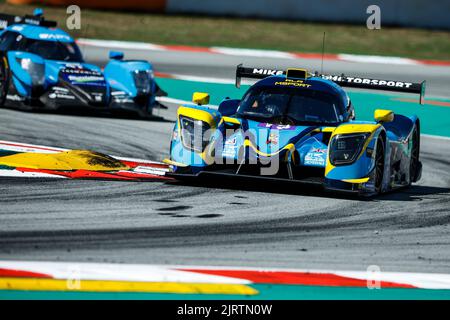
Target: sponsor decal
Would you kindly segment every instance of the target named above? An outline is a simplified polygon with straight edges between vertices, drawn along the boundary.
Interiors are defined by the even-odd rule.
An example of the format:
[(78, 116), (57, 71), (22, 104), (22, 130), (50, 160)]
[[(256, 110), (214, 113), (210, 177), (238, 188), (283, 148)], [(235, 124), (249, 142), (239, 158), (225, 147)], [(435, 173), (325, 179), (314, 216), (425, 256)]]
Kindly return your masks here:
[(322, 166), (320, 167), (325, 166), (325, 160), (322, 155), (323, 154), (317, 153), (309, 153), (305, 156), (304, 163), (305, 165)]
[(100, 76), (77, 76), (71, 75), (67, 77), (70, 81), (78, 83), (95, 82), (100, 81), (104, 81), (104, 77)]
[(262, 123), (258, 124), (258, 127), (266, 128), (274, 130), (295, 130), (296, 126), (286, 125), (281, 125), (266, 123)]
[(123, 91), (115, 91), (111, 93), (113, 99), (115, 103), (134, 103), (133, 99), (132, 99)]
[(21, 26), (13, 26), (11, 29), (15, 31), (18, 31), (19, 32), (23, 30), (23, 27)]
[(272, 133), (269, 136), (269, 137), (266, 142), (268, 144), (278, 145), (279, 140), (277, 139), (279, 139), (278, 134)]
[(101, 76), (103, 75), (99, 72), (94, 70), (84, 69), (83, 70), (83, 66), (79, 64), (68, 64), (65, 69), (62, 70), (63, 73), (67, 74), (71, 74), (89, 76)]
[(303, 80), (297, 80), (287, 79), (284, 81), (279, 81), (275, 82), (275, 85), (284, 86), (292, 86), (296, 87), (309, 88), (313, 85), (309, 84), (305, 84)]
[(282, 75), (283, 73), (283, 71), (282, 70), (266, 69), (262, 69), (254, 68), (252, 73), (254, 74), (267, 75)]
[(317, 148), (312, 148), (312, 150), (310, 151), (317, 153), (326, 153), (327, 151), (327, 149)]
[(8, 94), (6, 98), (9, 100), (14, 101), (18, 101), (20, 102), (25, 100), (25, 98), (20, 96), (16, 94), (14, 95), (10, 95)]
[(321, 148), (316, 148), (314, 147), (310, 149), (310, 150), (305, 156), (304, 161), (304, 165), (317, 166), (324, 167), (326, 164), (326, 159), (327, 149)]
[[(121, 95), (125, 95), (127, 94), (123, 91), (115, 91), (110, 94), (113, 96)], [(112, 83), (111, 80), (110, 83)]]
[[(67, 70), (70, 69), (83, 69), (83, 66), (79, 63), (67, 63), (66, 62), (65, 67), (68, 68), (62, 71), (71, 72), (77, 72), (73, 70)], [(87, 71), (86, 69), (85, 71)]]
[(393, 81), (374, 79), (354, 77), (338, 76), (323, 75), (322, 78), (333, 81), (338, 83), (340, 82), (360, 84), (379, 86), (383, 86), (403, 88), (410, 88), (413, 84), (413, 83), (397, 81)]
[(235, 146), (229, 147), (231, 146), (225, 146), (222, 153), (223, 157), (234, 158), (236, 157), (236, 148)]
[(223, 157), (234, 158), (236, 157), (237, 151), (237, 141), (236, 137), (232, 137), (234, 138), (229, 138), (225, 140), (224, 147), (222, 153)]
[(236, 144), (236, 139), (235, 137), (231, 139), (227, 139), (225, 142), (225, 145), (230, 145), (235, 146)]
[(62, 99), (75, 100), (75, 98), (74, 96), (61, 93), (57, 92), (53, 92), (55, 93), (51, 93), (47, 96), (51, 99)]
[(25, 18), (24, 21), (24, 23), (32, 25), (38, 26), (40, 25), (40, 21), (35, 19), (27, 18)]
[(8, 21), (2, 20), (0, 20), (0, 29), (4, 29), (7, 28), (8, 25)]
[(103, 94), (101, 93), (92, 93), (93, 97), (94, 95), (94, 100), (97, 102), (101, 102), (103, 98)]
[(117, 97), (112, 97), (114, 98), (114, 102), (117, 103), (134, 103), (133, 99), (127, 97), (121, 96), (119, 97), (115, 96)]
[(91, 84), (97, 86), (105, 86), (105, 79), (103, 75), (99, 72), (93, 70), (78, 68), (80, 67), (73, 68), (69, 67), (62, 70), (61, 69), (61, 73), (64, 79), (72, 84), (76, 84), (85, 85)]
[(235, 145), (229, 144), (225, 144), (224, 148), (223, 149), (222, 154), (224, 157), (235, 158), (237, 154), (237, 146)]
[(61, 87), (55, 87), (57, 86), (53, 87), (54, 92), (55, 91), (68, 92), (69, 92), (69, 90), (65, 88)]
[(63, 34), (53, 34), (43, 33), (39, 34), (39, 36), (40, 39), (49, 40), (63, 40), (70, 41), (72, 40), (71, 37), (68, 36)]

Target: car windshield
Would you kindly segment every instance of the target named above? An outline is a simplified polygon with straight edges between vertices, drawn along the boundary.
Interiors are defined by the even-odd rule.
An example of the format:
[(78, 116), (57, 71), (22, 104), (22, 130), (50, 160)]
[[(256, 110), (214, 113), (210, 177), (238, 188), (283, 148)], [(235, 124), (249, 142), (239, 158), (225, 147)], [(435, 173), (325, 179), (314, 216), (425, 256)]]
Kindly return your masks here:
[(343, 118), (339, 116), (339, 100), (334, 96), (325, 92), (306, 89), (290, 88), (258, 87), (248, 92), (243, 99), (237, 111), (237, 115), (242, 117), (264, 122), (268, 122), (286, 125), (288, 124), (292, 125), (313, 124), (321, 123), (325, 124), (338, 123)]
[(72, 62), (83, 62), (81, 52), (77, 45), (73, 42), (69, 42), (51, 41), (43, 40), (27, 39), (23, 47), (23, 51), (36, 54), (47, 60), (56, 60)]

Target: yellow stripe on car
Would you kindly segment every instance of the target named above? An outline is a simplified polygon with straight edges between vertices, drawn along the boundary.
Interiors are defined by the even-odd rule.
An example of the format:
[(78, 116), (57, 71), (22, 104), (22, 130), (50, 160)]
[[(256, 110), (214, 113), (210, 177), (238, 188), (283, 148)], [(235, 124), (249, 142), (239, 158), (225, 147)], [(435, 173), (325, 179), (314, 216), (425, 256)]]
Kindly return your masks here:
[(206, 111), (202, 110), (196, 109), (180, 106), (178, 109), (178, 120), (180, 116), (185, 116), (191, 118), (195, 120), (199, 120), (203, 121), (207, 123), (212, 127), (210, 128), (214, 128), (216, 127), (216, 123), (214, 118), (212, 114)]
[(241, 123), (238, 119), (230, 117), (228, 117), (224, 116), (223, 118), (222, 116), (222, 119), (224, 122), (240, 125)]
[(178, 162), (168, 159), (164, 159), (163, 162), (164, 163), (169, 165), (173, 165), (179, 167), (187, 167), (187, 165), (182, 163)]
[[(357, 158), (358, 160), (366, 149), (374, 134), (380, 127), (380, 124), (346, 124), (338, 127), (334, 130), (330, 138), (330, 143), (334, 136), (342, 134), (370, 133), (369, 137), (366, 141), (363, 147), (361, 152)], [(336, 167), (330, 163), (329, 157), (329, 151), (328, 153), (325, 171), (325, 177)]]
[(295, 149), (295, 148), (294, 144), (290, 143), (285, 146), (277, 151), (278, 152), (270, 153), (265, 153), (259, 150), (252, 144), (250, 140), (245, 140), (244, 145), (244, 146), (248, 146), (252, 148), (256, 153), (265, 157), (270, 157), (278, 154), (282, 151), (285, 150), (294, 151)]
[(348, 183), (359, 184), (365, 183), (368, 182), (370, 178), (368, 177), (364, 178), (356, 179), (347, 179), (341, 180)]
[[(182, 106), (178, 107), (178, 115), (177, 119), (178, 123), (178, 132), (182, 140), (181, 129), (180, 116), (184, 116), (190, 118), (194, 120), (198, 120), (202, 121), (206, 123), (213, 129), (217, 127), (217, 124), (214, 118), (214, 115), (206, 111)], [(211, 165), (213, 160), (210, 154), (211, 148), (209, 144), (205, 149), (199, 156), (207, 163)]]

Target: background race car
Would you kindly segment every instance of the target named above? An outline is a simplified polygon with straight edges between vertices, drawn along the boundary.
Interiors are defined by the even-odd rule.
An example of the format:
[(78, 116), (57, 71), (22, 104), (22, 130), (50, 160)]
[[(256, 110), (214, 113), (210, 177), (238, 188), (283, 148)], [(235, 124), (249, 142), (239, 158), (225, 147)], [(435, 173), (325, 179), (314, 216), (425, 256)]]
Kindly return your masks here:
[(423, 100), (425, 84), (340, 76), (313, 75), (302, 69), (289, 69), (285, 72), (281, 70), (237, 67), (236, 82), (239, 87), (241, 77), (263, 79), (250, 87), (241, 100), (224, 99), (217, 110), (201, 105), (209, 103), (209, 94), (195, 93), (193, 100), (197, 104), (178, 108), (178, 120), (174, 128), (168, 163), (172, 165), (174, 176), (180, 178), (207, 176), (261, 178), (271, 180), (294, 181), (324, 186), (327, 190), (346, 191), (366, 195), (378, 194), (393, 189), (408, 186), (420, 179), (422, 166), (419, 160), (420, 138), (420, 122), (416, 116), (395, 115), (391, 110), (376, 110), (373, 122), (356, 120), (353, 106), (347, 94), (340, 86), (344, 86), (418, 93)]
[(54, 110), (63, 107), (88, 107), (108, 111), (130, 111), (143, 117), (150, 116), (154, 107), (160, 105), (155, 99), (156, 95), (166, 95), (155, 82), (152, 65), (148, 61), (134, 60), (123, 60), (123, 53), (110, 51), (110, 59), (103, 71), (97, 66), (90, 64), (84, 63), (81, 52), (74, 39), (61, 29), (55, 28), (57, 22), (49, 21), (44, 19), (42, 10), (36, 9), (34, 15), (22, 17), (0, 14), (0, 28), (4, 29), (0, 34), (0, 106), (6, 105), (28, 110), (41, 108)]

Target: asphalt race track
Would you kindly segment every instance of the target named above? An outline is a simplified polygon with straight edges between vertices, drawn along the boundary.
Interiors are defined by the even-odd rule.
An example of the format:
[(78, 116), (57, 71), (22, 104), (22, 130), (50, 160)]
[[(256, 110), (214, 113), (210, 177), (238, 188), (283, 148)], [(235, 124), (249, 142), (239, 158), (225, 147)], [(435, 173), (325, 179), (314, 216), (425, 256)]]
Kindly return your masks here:
[[(146, 59), (153, 63), (157, 71), (176, 74), (212, 77), (229, 79), (234, 81), (234, 76), (237, 64), (242, 63), (246, 66), (285, 69), (289, 67), (305, 68), (312, 72), (321, 70), (322, 64), (321, 59), (297, 59), (245, 56), (221, 55), (204, 52), (151, 51), (139, 50), (127, 50), (117, 49), (125, 52), (125, 59)], [(427, 79), (427, 96), (450, 97), (450, 67), (426, 65), (396, 65), (347, 62), (330, 60), (324, 60), (323, 67), (323, 73), (330, 74), (344, 74), (350, 76), (370, 77), (375, 78), (416, 82)], [(80, 47), (88, 61), (101, 65), (105, 65), (108, 55), (109, 49), (81, 45)]]
[[(448, 272), (450, 264), (450, 139), (424, 137), (422, 143), (423, 177), (419, 184), (410, 189), (367, 200), (337, 197), (314, 190), (288, 188), (277, 185), (251, 185), (236, 187), (221, 184), (209, 187), (176, 183), (70, 180), (24, 180), (4, 179), (0, 181), (0, 259), (113, 262), (132, 263), (271, 267), (346, 270), (364, 270), (371, 265), (379, 265), (382, 271)], [(28, 113), (0, 108), (0, 139), (75, 149), (90, 149), (109, 154), (156, 160), (161, 160), (167, 155), (176, 106), (170, 104), (168, 109), (158, 111), (164, 120), (147, 121), (88, 114), (58, 114)], [(145, 58), (153, 61), (157, 71), (223, 77), (233, 71), (237, 57), (215, 57), (217, 68), (206, 58), (190, 53), (191, 59), (166, 55), (146, 53)], [(397, 79), (403, 70), (413, 80), (430, 79), (430, 94), (449, 97), (450, 73), (433, 67), (416, 67), (377, 65), (375, 76)], [(108, 55), (106, 50), (87, 51), (87, 58), (95, 62)], [(141, 52), (126, 52), (128, 58), (145, 55)], [(287, 62), (278, 60), (275, 66), (283, 67)], [(353, 63), (355, 74), (363, 66)], [(262, 57), (256, 63), (274, 62)], [(341, 69), (349, 68), (345, 62)], [(214, 67), (218, 74), (211, 72)]]

